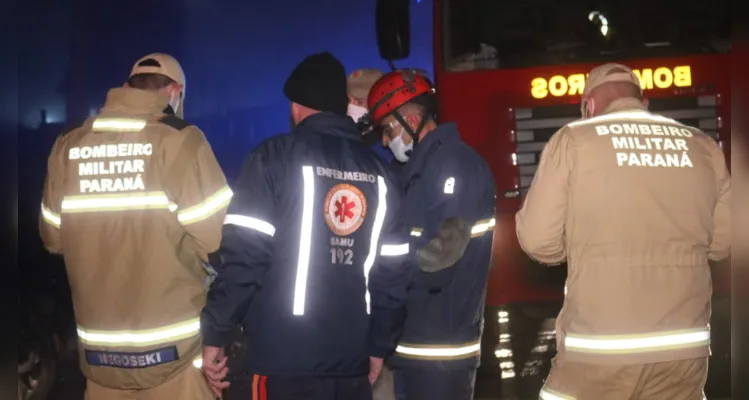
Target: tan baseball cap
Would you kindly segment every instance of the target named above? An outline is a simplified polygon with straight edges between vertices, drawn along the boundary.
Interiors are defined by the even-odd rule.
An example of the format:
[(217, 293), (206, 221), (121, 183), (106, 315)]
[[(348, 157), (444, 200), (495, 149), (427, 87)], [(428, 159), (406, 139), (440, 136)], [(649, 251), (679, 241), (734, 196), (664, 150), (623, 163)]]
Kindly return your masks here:
[(616, 82), (625, 82), (635, 84), (642, 92), (640, 80), (635, 73), (628, 67), (624, 65), (615, 63), (608, 63), (599, 66), (592, 69), (588, 76), (584, 87), (583, 96), (588, 94), (597, 87), (605, 83)]
[[(134, 75), (148, 73), (154, 73), (163, 75), (173, 80), (182, 86), (182, 98), (179, 106), (179, 110), (175, 110), (176, 115), (181, 118), (183, 117), (184, 104), (186, 93), (186, 81), (184, 72), (178, 61), (173, 57), (167, 54), (161, 53), (152, 53), (140, 58), (134, 65), (131, 70), (130, 77)], [(152, 59), (155, 62), (145, 62)]]
[(355, 98), (366, 102), (369, 92), (376, 81), (385, 74), (378, 69), (368, 68), (358, 69), (350, 74), (347, 79), (347, 91), (349, 95)]

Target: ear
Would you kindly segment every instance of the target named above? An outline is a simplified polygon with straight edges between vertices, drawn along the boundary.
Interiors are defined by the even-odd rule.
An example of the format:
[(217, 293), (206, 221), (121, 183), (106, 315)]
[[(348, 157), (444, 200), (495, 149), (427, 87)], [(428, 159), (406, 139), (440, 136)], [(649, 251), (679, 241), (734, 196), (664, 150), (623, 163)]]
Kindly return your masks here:
[(296, 121), (300, 113), (300, 108), (299, 104), (295, 103), (296, 102), (291, 102), (291, 107), (290, 109), (291, 115)]
[(169, 87), (175, 92), (179, 93), (181, 97), (182, 91), (184, 87), (183, 85), (176, 83), (173, 84)]
[(411, 125), (418, 127), (418, 126), (420, 122), (420, 117), (412, 114), (413, 115), (406, 115), (404, 119)]

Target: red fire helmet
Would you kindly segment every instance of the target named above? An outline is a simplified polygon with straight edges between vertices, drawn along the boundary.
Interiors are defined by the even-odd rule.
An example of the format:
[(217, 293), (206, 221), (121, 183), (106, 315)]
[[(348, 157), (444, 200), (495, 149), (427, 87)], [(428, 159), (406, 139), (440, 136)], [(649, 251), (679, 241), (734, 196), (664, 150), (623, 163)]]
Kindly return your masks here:
[(403, 69), (394, 71), (384, 75), (374, 83), (370, 91), (367, 100), (369, 112), (372, 124), (376, 125), (380, 122), (388, 115), (395, 111), (404, 104), (422, 95), (435, 93), (431, 83), (418, 71), (413, 69)]

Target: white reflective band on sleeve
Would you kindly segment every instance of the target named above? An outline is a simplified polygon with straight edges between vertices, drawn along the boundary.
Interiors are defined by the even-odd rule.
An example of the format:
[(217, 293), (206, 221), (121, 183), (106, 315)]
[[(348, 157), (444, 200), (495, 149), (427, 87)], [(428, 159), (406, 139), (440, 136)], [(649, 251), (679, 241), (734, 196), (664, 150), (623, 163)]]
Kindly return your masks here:
[(453, 177), (449, 177), (446, 181), (444, 187), (444, 193), (447, 194), (453, 194), (454, 192), (455, 178)]
[(365, 284), (367, 288), (365, 295), (365, 299), (367, 307), (367, 313), (371, 313), (371, 298), (368, 286), (369, 280), (369, 275), (375, 261), (379, 246), (379, 239), (384, 222), (387, 210), (387, 191), (388, 189), (384, 179), (382, 176), (378, 176), (378, 206), (375, 214), (375, 218), (371, 235), (370, 244), (370, 249), (364, 264), (364, 270)]
[(61, 218), (59, 214), (55, 213), (48, 208), (43, 204), (41, 206), (41, 214), (44, 221), (53, 226), (59, 228), (61, 225)]
[(546, 388), (542, 388), (541, 392), (540, 393), (540, 399), (545, 400), (575, 400), (575, 398), (570, 396), (567, 396), (557, 392), (550, 390)]
[(471, 234), (473, 237), (481, 235), (491, 230), (495, 227), (495, 217), (490, 219), (484, 220), (477, 222), (477, 224), (473, 226), (471, 230)]
[(62, 202), (62, 213), (75, 213), (84, 212), (107, 211), (137, 210), (148, 209), (168, 209), (170, 202), (164, 192), (138, 192), (140, 193), (90, 195), (70, 196), (66, 196)]
[(664, 332), (655, 334), (637, 335), (603, 336), (585, 336), (569, 333), (565, 337), (565, 348), (569, 351), (610, 354), (623, 354), (658, 351), (667, 349), (697, 347), (698, 346), (709, 345), (710, 336), (709, 327), (704, 329)]
[(94, 131), (121, 131), (140, 132), (146, 125), (146, 121), (136, 119), (102, 118), (98, 118), (93, 123), (92, 127)]
[(305, 302), (307, 278), (309, 270), (309, 262), (311, 250), (311, 240), (313, 225), (314, 199), (314, 175), (312, 166), (304, 166), (302, 169), (303, 181), (303, 207), (299, 253), (294, 294), (293, 311), (293, 315), (304, 315)]
[(382, 256), (398, 256), (405, 255), (409, 253), (409, 243), (402, 243), (404, 244), (392, 245), (383, 245), (380, 254)]
[(573, 127), (574, 126), (584, 125), (594, 123), (598, 123), (613, 120), (650, 120), (650, 121), (683, 125), (679, 122), (669, 118), (640, 111), (632, 112), (625, 111), (623, 112), (618, 112), (600, 115), (592, 118), (584, 119), (569, 123), (567, 126)]
[(416, 237), (420, 237), (422, 234), (423, 230), (420, 228), (412, 228), (410, 235)]
[(455, 346), (412, 347), (404, 345), (398, 345), (395, 351), (402, 354), (422, 357), (426, 358), (433, 357), (438, 357), (442, 358), (447, 357), (457, 357), (467, 355), (478, 352), (480, 349), (480, 342), (467, 345)]
[(83, 343), (91, 345), (118, 347), (124, 346), (133, 347), (147, 347), (159, 344), (169, 343), (197, 335), (200, 331), (200, 318), (195, 318), (187, 321), (155, 329), (132, 331), (120, 331), (88, 330), (78, 325), (77, 331), (79, 338)]
[(220, 210), (227, 207), (233, 195), (231, 189), (227, 186), (225, 186), (209, 197), (197, 205), (178, 211), (178, 219), (182, 225), (187, 225), (201, 221), (213, 215)]
[(275, 231), (275, 227), (271, 224), (265, 221), (258, 219), (252, 217), (234, 214), (227, 214), (224, 220), (224, 224), (235, 225), (251, 229), (264, 233), (270, 236), (274, 236)]

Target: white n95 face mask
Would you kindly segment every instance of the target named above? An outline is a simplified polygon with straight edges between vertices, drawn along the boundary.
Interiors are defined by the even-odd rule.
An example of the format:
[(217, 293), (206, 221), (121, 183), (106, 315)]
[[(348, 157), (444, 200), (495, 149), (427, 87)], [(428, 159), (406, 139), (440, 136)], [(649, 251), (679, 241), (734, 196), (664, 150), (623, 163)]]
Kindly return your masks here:
[(401, 133), (395, 138), (390, 141), (388, 146), (391, 151), (396, 159), (400, 162), (404, 163), (409, 160), (409, 154), (413, 149), (413, 141), (407, 145), (403, 142), (403, 136), (405, 129), (401, 127)]
[(364, 107), (349, 103), (348, 105), (347, 114), (352, 118), (354, 122), (358, 122), (362, 117), (368, 113), (368, 109)]

